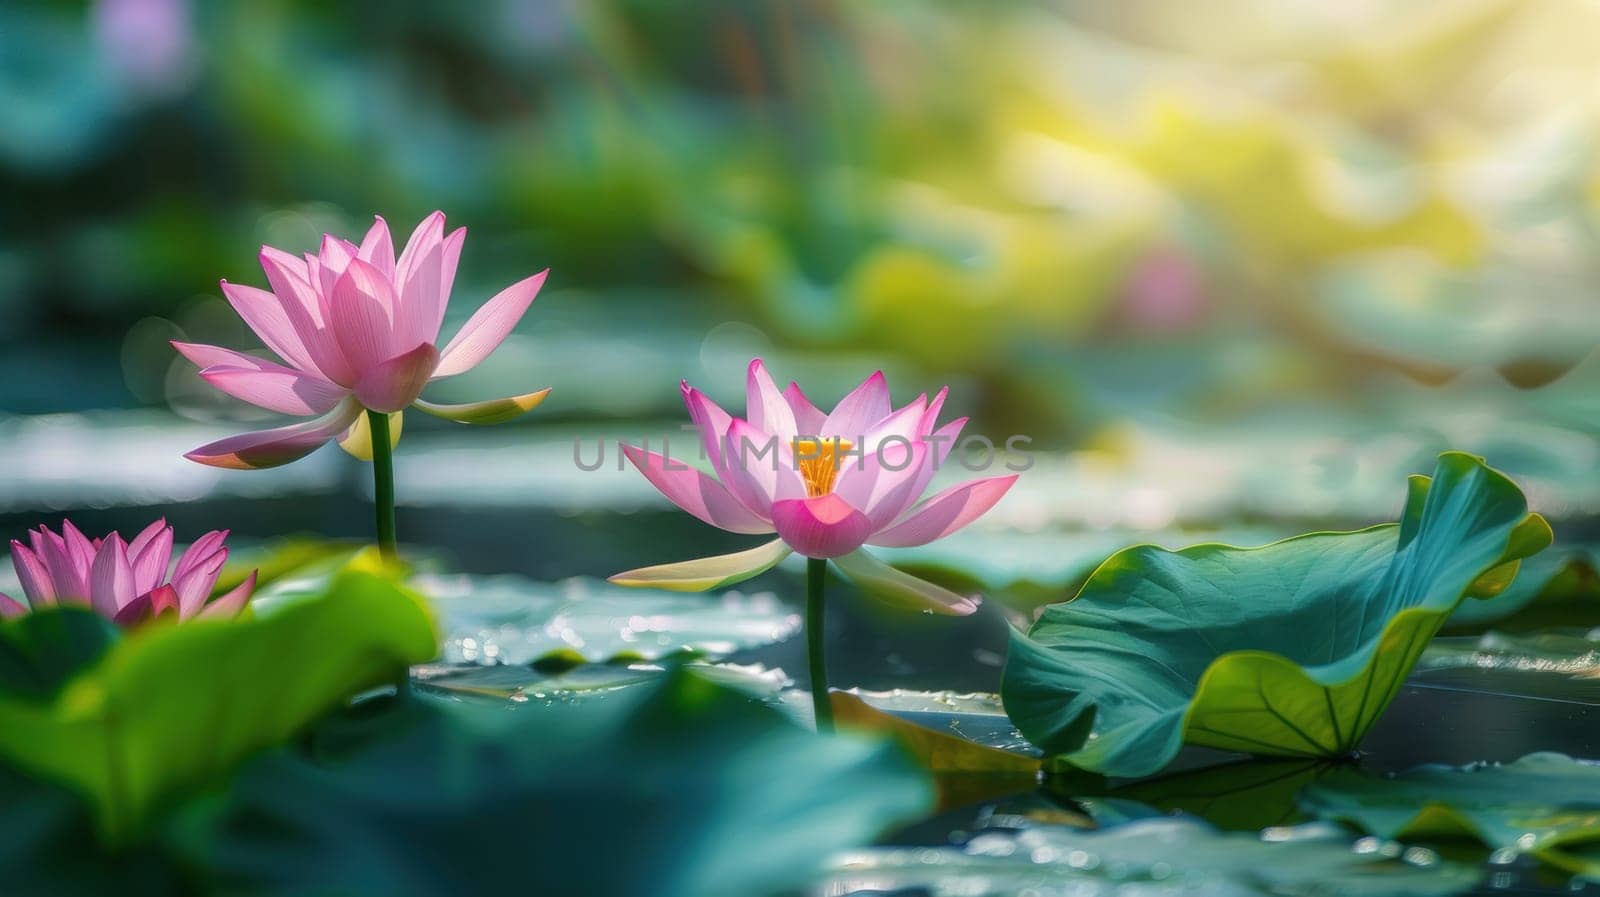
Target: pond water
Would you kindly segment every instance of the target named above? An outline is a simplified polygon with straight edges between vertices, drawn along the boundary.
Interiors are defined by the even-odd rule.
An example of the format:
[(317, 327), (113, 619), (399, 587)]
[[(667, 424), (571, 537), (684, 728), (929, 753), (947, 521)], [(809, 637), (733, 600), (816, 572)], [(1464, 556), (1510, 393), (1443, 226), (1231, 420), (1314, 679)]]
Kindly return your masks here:
[[(575, 429), (557, 427), (469, 442), (421, 427), (401, 445), (399, 531), (433, 572), (423, 579), (451, 629), (443, 660), (413, 671), (419, 689), (451, 699), (507, 703), (598, 699), (651, 678), (657, 661), (691, 648), (717, 662), (710, 672), (809, 722), (804, 643), (798, 638), (801, 571), (785, 565), (722, 596), (618, 594), (601, 580), (623, 567), (736, 550), (750, 544), (666, 508), (631, 471), (575, 475), (569, 458)], [(1155, 781), (974, 781), (947, 791), (970, 799), (885, 838), (883, 849), (843, 858), (821, 889), (828, 895), (884, 894), (1433, 893), (1600, 893), (1548, 864), (1451, 840), (1416, 854), (1383, 841), (1307, 827), (1297, 796), (1306, 785), (1343, 766), (1257, 761), (1190, 747)], [(1003, 715), (997, 697), (1010, 625), (1025, 623), (1036, 605), (1068, 596), (1100, 559), (1121, 545), (1147, 540), (1173, 546), (1216, 539), (1253, 545), (1320, 525), (1355, 526), (1392, 516), (1396, 490), (1311, 501), (1318, 514), (1282, 514), (1307, 495), (1339, 490), (1325, 469), (1287, 488), (1291, 500), (1254, 493), (1224, 504), (1214, 488), (1179, 479), (1153, 489), (1141, 474), (1101, 475), (1050, 456), (1029, 499), (945, 547), (899, 552), (893, 560), (940, 574), (1000, 583), (979, 614), (957, 619), (893, 612), (863, 598), (843, 580), (830, 581), (827, 641), (832, 682), (915, 724), (988, 746), (1026, 753), (1033, 750)], [(38, 522), (42, 505), (90, 530), (133, 529), (163, 514), (183, 533), (227, 524), (240, 544), (302, 533), (360, 540), (370, 528), (363, 470), (332, 450), (280, 471), (226, 477), (168, 462), (171, 448), (201, 442), (214, 427), (139, 415), (26, 424), (17, 466), (0, 477), (0, 522), (11, 533)], [(1437, 641), (1351, 763), (1373, 774), (1398, 773), (1426, 763), (1508, 762), (1540, 750), (1600, 758), (1600, 644), (1580, 625), (1531, 633), (1448, 636)], [(51, 447), (78, 442), (86, 426), (150, 459), (149, 476), (103, 471)], [(1565, 492), (1556, 530), (1564, 544), (1582, 544), (1600, 534), (1588, 513), (1596, 499), (1587, 485)], [(1100, 502), (1145, 510), (1088, 521), (1086, 512), (1065, 513), (1039, 498), (1092, 488)], [(1533, 473), (1534, 491), (1554, 492), (1565, 472)], [(1324, 871), (1301, 878), (1262, 876), (1248, 870), (1293, 868)], [(1165, 818), (1175, 810), (1205, 819), (1214, 829)], [(1118, 842), (1087, 829), (1120, 820)], [(1198, 508), (1197, 522), (1171, 508)]]

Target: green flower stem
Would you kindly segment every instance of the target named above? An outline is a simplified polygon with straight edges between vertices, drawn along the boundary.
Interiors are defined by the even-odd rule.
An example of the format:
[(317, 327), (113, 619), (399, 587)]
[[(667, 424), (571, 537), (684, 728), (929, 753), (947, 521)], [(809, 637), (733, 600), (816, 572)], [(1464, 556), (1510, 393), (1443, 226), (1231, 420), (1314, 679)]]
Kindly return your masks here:
[(367, 414), (371, 438), (375, 495), (376, 529), (381, 556), (385, 562), (392, 563), (398, 560), (396, 533), (393, 467), (389, 415), (368, 409)]
[(825, 625), (824, 582), (827, 570), (827, 559), (810, 558), (807, 567), (807, 610), (805, 629), (808, 650), (809, 670), (816, 725), (819, 732), (830, 733), (835, 731), (827, 681), (825, 647)]
[[(374, 481), (376, 528), (381, 558), (387, 565), (398, 562), (392, 452), (389, 414), (368, 410), (367, 415), (371, 438)], [(403, 667), (396, 675), (394, 681), (397, 696), (404, 699), (410, 692), (410, 667)]]

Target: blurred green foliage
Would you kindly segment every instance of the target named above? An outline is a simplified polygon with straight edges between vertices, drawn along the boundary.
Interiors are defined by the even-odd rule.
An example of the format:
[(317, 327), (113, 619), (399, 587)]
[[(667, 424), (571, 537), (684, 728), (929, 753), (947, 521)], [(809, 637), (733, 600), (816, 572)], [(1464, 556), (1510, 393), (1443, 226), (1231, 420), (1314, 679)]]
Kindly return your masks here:
[[(0, 186), (11, 200), (0, 214), (0, 301), (16, 369), (37, 362), (69, 372), (146, 315), (216, 338), (219, 276), (254, 282), (258, 244), (308, 249), (322, 230), (356, 234), (376, 211), (402, 229), (436, 207), (470, 228), (458, 314), (511, 279), (550, 265), (553, 293), (524, 327), (537, 333), (550, 306), (613, 308), (597, 319), (642, 346), (671, 321), (749, 321), (782, 345), (975, 376), (999, 416), (1033, 415), (1060, 431), (1079, 380), (1113, 377), (1101, 365), (1122, 353), (1156, 350), (1193, 389), (1282, 397), (1372, 384), (1395, 372), (1432, 379), (1483, 363), (1538, 382), (1584, 356), (1600, 334), (1588, 286), (1598, 265), (1596, 119), (1585, 105), (1583, 36), (1600, 32), (1600, 12), (1487, 0), (1431, 8), (1386, 1), (1334, 13), (1324, 6), (1227, 0), (1209, 14), (1142, 2), (1105, 7), (1068, 2), (923, 3), (838, 0), (354, 3), (101, 0), (12, 4), (0, 13)], [(129, 385), (138, 402), (161, 402), (162, 331), (130, 343)], [(35, 408), (49, 403), (12, 385), (0, 405)], [(94, 402), (119, 404), (118, 391), (77, 387)], [(88, 401), (61, 379), (62, 405)]]
[[(337, 574), (319, 594), (296, 600), (253, 603), (253, 618), (222, 623), (153, 624), (115, 641), (91, 621), (90, 611), (63, 606), (27, 615), (0, 626), (0, 757), (7, 763), (72, 788), (91, 805), (104, 841), (125, 844), (175, 799), (222, 782), (241, 761), (264, 748), (281, 743), (360, 690), (380, 684), (436, 654), (438, 642), (431, 614), (418, 596), (398, 586), (368, 556)], [(78, 662), (78, 669), (61, 670), (64, 659)], [(19, 656), (40, 658), (28, 663), (15, 662)]]
[(810, 880), (834, 852), (867, 842), (886, 828), (927, 812), (933, 797), (925, 775), (893, 743), (859, 737), (822, 737), (794, 726), (777, 711), (681, 669), (628, 693), (508, 712), (499, 702), (461, 704), (415, 698), (374, 714), (353, 712), (319, 726), (303, 750), (265, 755), (215, 800), (197, 803), (177, 822), (175, 845), (214, 893), (421, 895), (529, 890), (553, 894), (737, 897), (786, 893)]

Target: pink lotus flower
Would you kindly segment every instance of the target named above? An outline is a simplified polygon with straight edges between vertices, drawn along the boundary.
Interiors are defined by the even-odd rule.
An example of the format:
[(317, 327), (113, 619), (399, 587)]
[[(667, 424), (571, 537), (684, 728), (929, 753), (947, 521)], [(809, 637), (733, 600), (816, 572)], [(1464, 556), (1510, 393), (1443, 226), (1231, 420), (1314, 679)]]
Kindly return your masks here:
[(696, 591), (729, 585), (768, 570), (792, 552), (832, 560), (838, 569), (870, 593), (895, 603), (956, 615), (973, 613), (979, 602), (899, 571), (870, 556), (862, 546), (911, 546), (924, 544), (955, 532), (988, 511), (1014, 484), (1016, 475), (973, 480), (949, 488), (920, 503), (919, 499), (952, 449), (966, 418), (934, 429), (948, 390), (929, 400), (925, 394), (900, 409), (893, 409), (883, 372), (874, 373), (827, 414), (813, 405), (794, 382), (780, 392), (758, 358), (748, 367), (746, 419), (734, 418), (685, 382), (681, 388), (691, 416), (700, 432), (715, 478), (643, 447), (625, 446), (624, 453), (657, 489), (681, 508), (713, 526), (736, 533), (777, 533), (776, 541), (739, 553), (629, 571), (610, 578), (618, 584)]
[(181, 621), (196, 617), (235, 617), (247, 603), (256, 585), (256, 570), (227, 594), (208, 602), (228, 555), (225, 530), (208, 532), (193, 543), (169, 571), (174, 540), (174, 530), (161, 518), (148, 526), (130, 542), (114, 532), (103, 538), (90, 540), (69, 521), (64, 521), (59, 535), (42, 526), (29, 533), (30, 546), (15, 540), (11, 541), (12, 561), (26, 597), (26, 604), (0, 593), (0, 616), (11, 617), (57, 604), (86, 604), (102, 616), (126, 627), (172, 613)]
[(438, 405), (419, 397), (427, 382), (467, 372), (489, 356), (514, 328), (539, 291), (548, 271), (513, 284), (485, 303), (441, 350), (436, 347), (465, 237), (464, 227), (445, 235), (444, 213), (435, 212), (418, 225), (397, 261), (386, 222), (379, 216), (360, 246), (326, 234), (319, 254), (300, 257), (266, 246), (259, 257), (272, 291), (222, 281), (222, 291), (239, 316), (286, 365), (215, 346), (173, 342), (182, 355), (202, 368), (199, 375), (221, 391), (268, 410), (315, 418), (309, 422), (222, 439), (188, 453), (186, 457), (211, 466), (239, 469), (267, 468), (297, 460), (334, 438), (352, 434), (364, 410), (390, 414), (409, 407), (462, 423), (501, 423), (535, 407), (549, 390), (464, 405)]

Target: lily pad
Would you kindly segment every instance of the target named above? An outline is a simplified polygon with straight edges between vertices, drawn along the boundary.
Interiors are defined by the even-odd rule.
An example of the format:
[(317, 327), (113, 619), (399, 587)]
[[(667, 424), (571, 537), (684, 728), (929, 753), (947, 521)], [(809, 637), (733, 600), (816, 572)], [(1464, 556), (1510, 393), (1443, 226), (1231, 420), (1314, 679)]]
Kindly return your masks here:
[(1147, 776), (1167, 766), (1184, 743), (1255, 754), (1315, 758), (1342, 755), (1354, 749), (1391, 701), (1424, 648), (1451, 612), (1468, 594), (1489, 594), (1508, 583), (1517, 562), (1550, 544), (1550, 530), (1509, 479), (1468, 454), (1442, 454), (1432, 478), (1414, 477), (1402, 522), (1355, 532), (1311, 534), (1253, 549), (1204, 544), (1176, 552), (1142, 546), (1121, 551), (1100, 567), (1074, 600), (1048, 607), (1026, 635), (1014, 632), (1001, 695), (1019, 730), (1043, 750), (1085, 770), (1125, 777)]
[(786, 640), (800, 631), (801, 616), (771, 593), (724, 592), (718, 595), (688, 594), (626, 588), (587, 578), (574, 578), (555, 583), (541, 583), (517, 576), (426, 575), (415, 578), (412, 584), (429, 596), (445, 627), (444, 661), (457, 663), (520, 664), (557, 660), (571, 663), (658, 659), (676, 654), (721, 655)]
[(1491, 670), (1521, 673), (1542, 673), (1581, 679), (1595, 680), (1596, 694), (1600, 697), (1600, 630), (1559, 630), (1525, 634), (1489, 632), (1477, 637), (1453, 637), (1436, 639), (1424, 653), (1417, 668), (1419, 674), (1458, 669)]
[[(22, 769), (70, 787), (91, 802), (103, 834), (116, 841), (134, 833), (163, 802), (179, 794), (214, 784), (249, 754), (284, 740), (351, 695), (435, 654), (437, 644), (432, 619), (418, 597), (397, 585), (373, 564), (357, 563), (337, 574), (323, 594), (258, 610), (255, 618), (147, 626), (121, 639), (50, 695), (0, 695), (0, 756)], [(21, 627), (33, 626), (26, 617), (6, 623), (8, 641), (27, 636)], [(315, 663), (284, 663), (288, 657), (315, 658)]]
[(899, 688), (884, 690), (853, 688), (847, 692), (880, 710), (898, 713), (943, 713), (980, 716), (1004, 717), (1004, 710), (998, 695), (986, 692), (960, 692), (945, 690), (933, 691)]
[[(441, 660), (447, 664), (574, 666), (582, 664), (657, 660), (678, 655), (717, 657), (786, 640), (801, 631), (801, 616), (770, 592), (747, 593), (735, 590), (709, 595), (621, 587), (593, 578), (575, 577), (550, 584), (515, 575), (480, 576), (445, 572), (425, 572), (413, 576), (408, 584), (427, 596), (445, 634)], [(258, 591), (255, 603), (261, 605), (318, 592), (338, 567), (338, 557), (310, 562), (289, 571)], [(438, 571), (441, 565), (424, 558), (425, 570)]]
[(1600, 844), (1600, 766), (1554, 753), (1534, 753), (1508, 764), (1483, 764), (1465, 767), (1422, 766), (1391, 778), (1380, 778), (1347, 769), (1318, 781), (1301, 793), (1301, 806), (1318, 817), (1350, 823), (1378, 836), (1420, 839), (1470, 837), (1507, 856), (1526, 852), (1582, 876), (1600, 881), (1600, 854), (1582, 850)]
[[(873, 690), (856, 687), (838, 692), (858, 700), (872, 710), (897, 717), (908, 724), (944, 732), (975, 745), (1021, 755), (1038, 756), (1039, 751), (1018, 732), (1004, 712), (998, 695), (985, 692), (936, 691), (898, 688), (885, 690)], [(810, 691), (790, 688), (779, 696), (783, 708), (804, 725), (814, 725)]]
[[(626, 664), (589, 664), (553, 672), (530, 666), (485, 666), (474, 664), (431, 664), (412, 668), (413, 683), (420, 689), (444, 697), (509, 703), (513, 705), (545, 705), (576, 702), (650, 685), (673, 673), (672, 668), (646, 663)], [(711, 682), (742, 691), (754, 697), (774, 701), (791, 681), (783, 670), (756, 665), (718, 664), (695, 662), (683, 666)]]
[[(1554, 725), (1540, 724), (1529, 729), (1528, 720), (1506, 721), (1504, 731), (1529, 735), (1518, 744), (1506, 744), (1508, 752), (1488, 753), (1471, 751), (1436, 761), (1463, 762), (1483, 758), (1507, 760), (1533, 749), (1556, 748), (1585, 756), (1593, 752), (1583, 723), (1600, 708), (1600, 629), (1563, 628), (1538, 632), (1501, 632), (1492, 630), (1479, 636), (1450, 636), (1433, 639), (1411, 676), (1410, 684), (1474, 695), (1480, 701), (1533, 701), (1549, 705)], [(1577, 740), (1551, 741), (1559, 732), (1561, 738)]]
[(412, 698), (364, 727), (383, 736), (352, 741), (318, 763), (286, 750), (264, 757), (245, 771), (228, 792), (182, 818), (180, 842), (191, 861), (223, 893), (336, 893), (350, 897), (528, 892), (595, 897), (752, 897), (790, 891), (818, 874), (831, 854), (867, 843), (886, 828), (924, 813), (933, 799), (926, 778), (898, 748), (885, 740), (810, 734), (744, 694), (680, 671), (602, 701), (544, 707), (530, 713), (505, 713), (498, 708)]
[(1269, 829), (1261, 834), (1220, 832), (1198, 819), (1180, 817), (1141, 819), (1094, 832), (1068, 826), (1032, 825), (1017, 831), (989, 830), (973, 836), (961, 847), (898, 847), (861, 850), (843, 856), (824, 884), (827, 894), (926, 893), (942, 897), (1011, 897), (1016, 894), (1152, 897), (1198, 894), (1243, 897), (1289, 894), (1336, 894), (1348, 897), (1448, 895), (1469, 889), (1480, 879), (1476, 869), (1440, 860), (1432, 851), (1366, 839), (1354, 842), (1336, 826), (1319, 824)]

